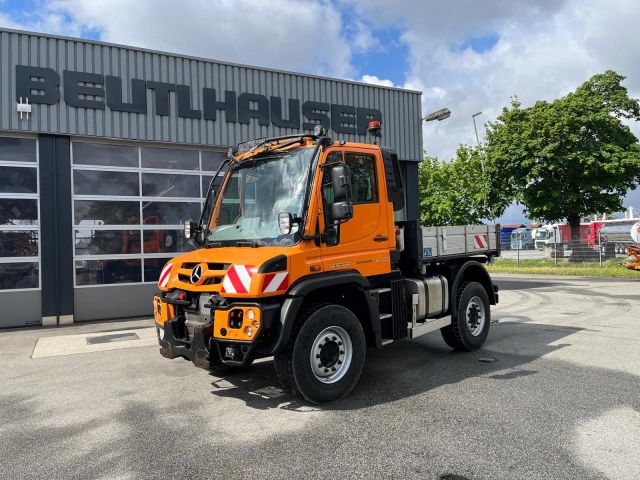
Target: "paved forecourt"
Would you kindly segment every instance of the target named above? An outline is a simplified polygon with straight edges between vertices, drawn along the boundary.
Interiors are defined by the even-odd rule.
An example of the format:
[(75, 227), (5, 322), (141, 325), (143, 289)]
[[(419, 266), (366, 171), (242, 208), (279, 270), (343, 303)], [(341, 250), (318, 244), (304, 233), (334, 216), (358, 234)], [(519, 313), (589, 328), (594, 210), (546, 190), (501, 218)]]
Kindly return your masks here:
[(8, 331), (0, 332), (0, 459), (0, 478), (152, 478), (180, 476), (194, 478), (318, 478), (336, 475), (346, 478), (467, 478), (471, 479), (590, 478), (640, 478), (640, 460), (636, 452), (640, 441), (640, 331), (637, 320), (640, 309), (640, 282), (617, 280), (496, 275), (502, 303), (492, 310), (494, 323), (484, 349), (471, 353), (450, 352), (437, 333), (391, 345), (380, 351), (369, 351), (362, 379), (349, 397), (326, 407), (312, 406), (286, 394), (278, 386), (270, 359), (259, 361), (250, 370), (221, 379), (182, 360), (166, 360), (159, 355), (151, 320), (142, 320)]

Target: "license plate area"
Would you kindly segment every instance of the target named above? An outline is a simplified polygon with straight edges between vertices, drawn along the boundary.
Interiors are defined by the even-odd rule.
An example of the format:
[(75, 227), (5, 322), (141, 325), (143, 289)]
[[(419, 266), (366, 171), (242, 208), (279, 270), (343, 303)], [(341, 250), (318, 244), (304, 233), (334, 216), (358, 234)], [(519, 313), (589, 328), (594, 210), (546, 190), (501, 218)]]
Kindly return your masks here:
[(205, 315), (201, 315), (200, 312), (195, 311), (191, 311), (185, 310), (184, 313), (186, 322), (189, 323), (198, 323), (198, 324), (206, 322), (207, 318)]
[(185, 328), (189, 339), (193, 338), (195, 328), (202, 328), (209, 323), (209, 312), (203, 308), (198, 309), (200, 310), (188, 309), (190, 310), (184, 309), (185, 324)]

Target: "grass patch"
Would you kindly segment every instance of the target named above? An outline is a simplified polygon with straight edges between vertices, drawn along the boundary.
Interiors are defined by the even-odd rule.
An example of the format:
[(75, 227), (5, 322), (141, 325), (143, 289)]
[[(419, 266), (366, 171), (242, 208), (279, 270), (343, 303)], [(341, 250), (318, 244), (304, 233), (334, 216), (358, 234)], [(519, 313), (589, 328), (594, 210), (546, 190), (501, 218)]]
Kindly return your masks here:
[(518, 266), (516, 259), (509, 259), (497, 258), (494, 264), (487, 265), (487, 270), (492, 273), (503, 273), (565, 275), (588, 276), (619, 277), (636, 278), (640, 279), (640, 271), (636, 271), (628, 269), (622, 266), (622, 259), (609, 260), (604, 262), (602, 267), (599, 266), (599, 262), (569, 262), (568, 259), (559, 259), (556, 266), (553, 259), (521, 259)]

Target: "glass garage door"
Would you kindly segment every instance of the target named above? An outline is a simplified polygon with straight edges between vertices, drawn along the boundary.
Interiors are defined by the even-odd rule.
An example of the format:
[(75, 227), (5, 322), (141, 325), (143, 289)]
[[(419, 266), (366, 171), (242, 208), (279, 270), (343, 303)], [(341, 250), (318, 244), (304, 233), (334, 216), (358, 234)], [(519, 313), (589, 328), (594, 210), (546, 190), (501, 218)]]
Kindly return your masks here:
[[(40, 301), (39, 194), (37, 140), (32, 138), (0, 137), (0, 302), (4, 306), (0, 321), (0, 327), (40, 323), (41, 318)], [(11, 307), (28, 300), (27, 310), (20, 308), (13, 312)], [(36, 292), (34, 297), (26, 292)]]
[[(194, 248), (184, 239), (183, 224), (188, 218), (198, 219), (201, 210), (203, 197), (214, 172), (226, 156), (225, 152), (132, 145), (123, 145), (74, 141), (72, 145), (72, 186), (75, 289), (121, 285), (155, 285), (164, 263), (177, 254)], [(110, 295), (106, 289), (104, 295)]]

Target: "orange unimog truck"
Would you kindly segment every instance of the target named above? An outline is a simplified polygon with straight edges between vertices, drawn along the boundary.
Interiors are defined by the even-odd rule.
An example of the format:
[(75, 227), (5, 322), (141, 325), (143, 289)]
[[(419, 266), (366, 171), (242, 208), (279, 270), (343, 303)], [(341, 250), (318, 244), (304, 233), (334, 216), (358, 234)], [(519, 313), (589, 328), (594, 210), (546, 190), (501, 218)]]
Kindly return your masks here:
[[(161, 354), (168, 358), (182, 357), (201, 367), (219, 373), (248, 366), (257, 358), (273, 356), (276, 372), (283, 387), (315, 403), (326, 403), (346, 396), (354, 387), (364, 367), (366, 350), (438, 330), (451, 348), (470, 351), (482, 347), (490, 327), (490, 306), (498, 302), (497, 290), (482, 264), (499, 255), (499, 228), (493, 225), (422, 228), (416, 219), (406, 220), (407, 197), (417, 202), (417, 194), (407, 196), (403, 184), (403, 166), (394, 151), (374, 144), (352, 143), (331, 139), (322, 127), (311, 133), (246, 142), (229, 151), (229, 158), (211, 182), (199, 222), (187, 221), (184, 234), (199, 248), (170, 260), (162, 270), (159, 280), (160, 294), (154, 297), (154, 312)], [(369, 132), (379, 137), (380, 122), (370, 122)]]

